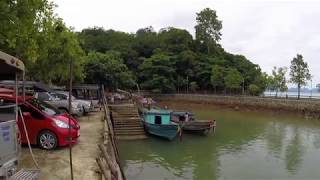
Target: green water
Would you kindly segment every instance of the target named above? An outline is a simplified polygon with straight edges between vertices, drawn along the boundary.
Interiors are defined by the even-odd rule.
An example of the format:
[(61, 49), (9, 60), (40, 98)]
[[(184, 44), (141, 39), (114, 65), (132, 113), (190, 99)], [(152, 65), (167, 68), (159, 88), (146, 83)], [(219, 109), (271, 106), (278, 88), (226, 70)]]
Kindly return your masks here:
[(125, 174), (128, 180), (137, 179), (144, 179), (148, 180), (157, 179), (198, 179), (196, 180), (232, 179), (320, 179), (320, 120), (305, 119), (292, 115), (261, 112), (243, 112), (224, 109), (220, 109), (216, 107), (197, 105), (170, 104), (169, 108), (193, 110), (199, 119), (216, 119), (218, 124), (216, 132), (207, 136), (195, 135), (184, 135), (182, 143), (177, 139), (172, 142), (153, 137), (146, 140), (136, 141), (128, 141), (120, 142), (119, 146), (121, 159)]

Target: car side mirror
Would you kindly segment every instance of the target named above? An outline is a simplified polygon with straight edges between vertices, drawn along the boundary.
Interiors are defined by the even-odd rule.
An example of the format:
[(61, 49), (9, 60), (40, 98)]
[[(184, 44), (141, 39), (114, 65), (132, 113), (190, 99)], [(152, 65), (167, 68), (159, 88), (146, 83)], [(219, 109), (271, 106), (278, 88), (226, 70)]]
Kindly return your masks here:
[(31, 113), (29, 112), (23, 112), (23, 116), (26, 118), (30, 118), (31, 117)]

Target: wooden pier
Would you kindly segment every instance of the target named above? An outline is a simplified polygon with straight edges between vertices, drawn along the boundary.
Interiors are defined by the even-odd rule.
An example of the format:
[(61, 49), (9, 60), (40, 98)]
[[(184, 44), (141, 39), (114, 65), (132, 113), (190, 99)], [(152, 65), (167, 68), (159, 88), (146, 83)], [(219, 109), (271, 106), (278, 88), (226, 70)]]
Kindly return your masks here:
[(104, 95), (102, 98), (103, 104), (104, 116), (103, 121), (104, 119), (104, 126), (103, 143), (98, 145), (101, 152), (99, 156), (96, 160), (98, 165), (99, 165), (101, 171), (102, 179), (107, 180), (124, 180), (126, 179), (124, 174), (121, 168), (119, 156), (119, 152), (118, 150), (116, 141), (112, 122), (110, 118), (110, 114), (109, 109)]
[(110, 110), (113, 123), (115, 137), (119, 140), (127, 140), (142, 139), (146, 139), (147, 137), (144, 130), (142, 120), (141, 122), (141, 118), (139, 115), (137, 106), (134, 104), (119, 104), (115, 105), (108, 105), (108, 106)]

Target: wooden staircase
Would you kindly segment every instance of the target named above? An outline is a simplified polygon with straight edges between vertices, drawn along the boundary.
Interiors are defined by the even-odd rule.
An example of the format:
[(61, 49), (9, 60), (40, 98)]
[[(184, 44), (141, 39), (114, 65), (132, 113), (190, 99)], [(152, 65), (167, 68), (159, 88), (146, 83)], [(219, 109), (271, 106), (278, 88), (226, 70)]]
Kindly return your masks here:
[(120, 140), (125, 140), (142, 139), (146, 139), (147, 137), (144, 130), (143, 125), (143, 124), (138, 113), (138, 111), (137, 107), (133, 104), (121, 104), (117, 105), (108, 105), (109, 108), (112, 113), (112, 115), (114, 123), (114, 133), (116, 138)]

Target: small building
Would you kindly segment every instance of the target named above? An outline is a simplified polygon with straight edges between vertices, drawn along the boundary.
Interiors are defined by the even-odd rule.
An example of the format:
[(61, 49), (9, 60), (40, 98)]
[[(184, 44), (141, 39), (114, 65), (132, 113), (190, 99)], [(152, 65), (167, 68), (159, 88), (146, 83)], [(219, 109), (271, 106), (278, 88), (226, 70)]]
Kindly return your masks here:
[(97, 107), (99, 103), (100, 98), (101, 100), (101, 95), (99, 86), (96, 84), (80, 84), (78, 85), (73, 85), (72, 88), (72, 92), (73, 96), (74, 96), (78, 99), (88, 100), (91, 101), (94, 106)]

